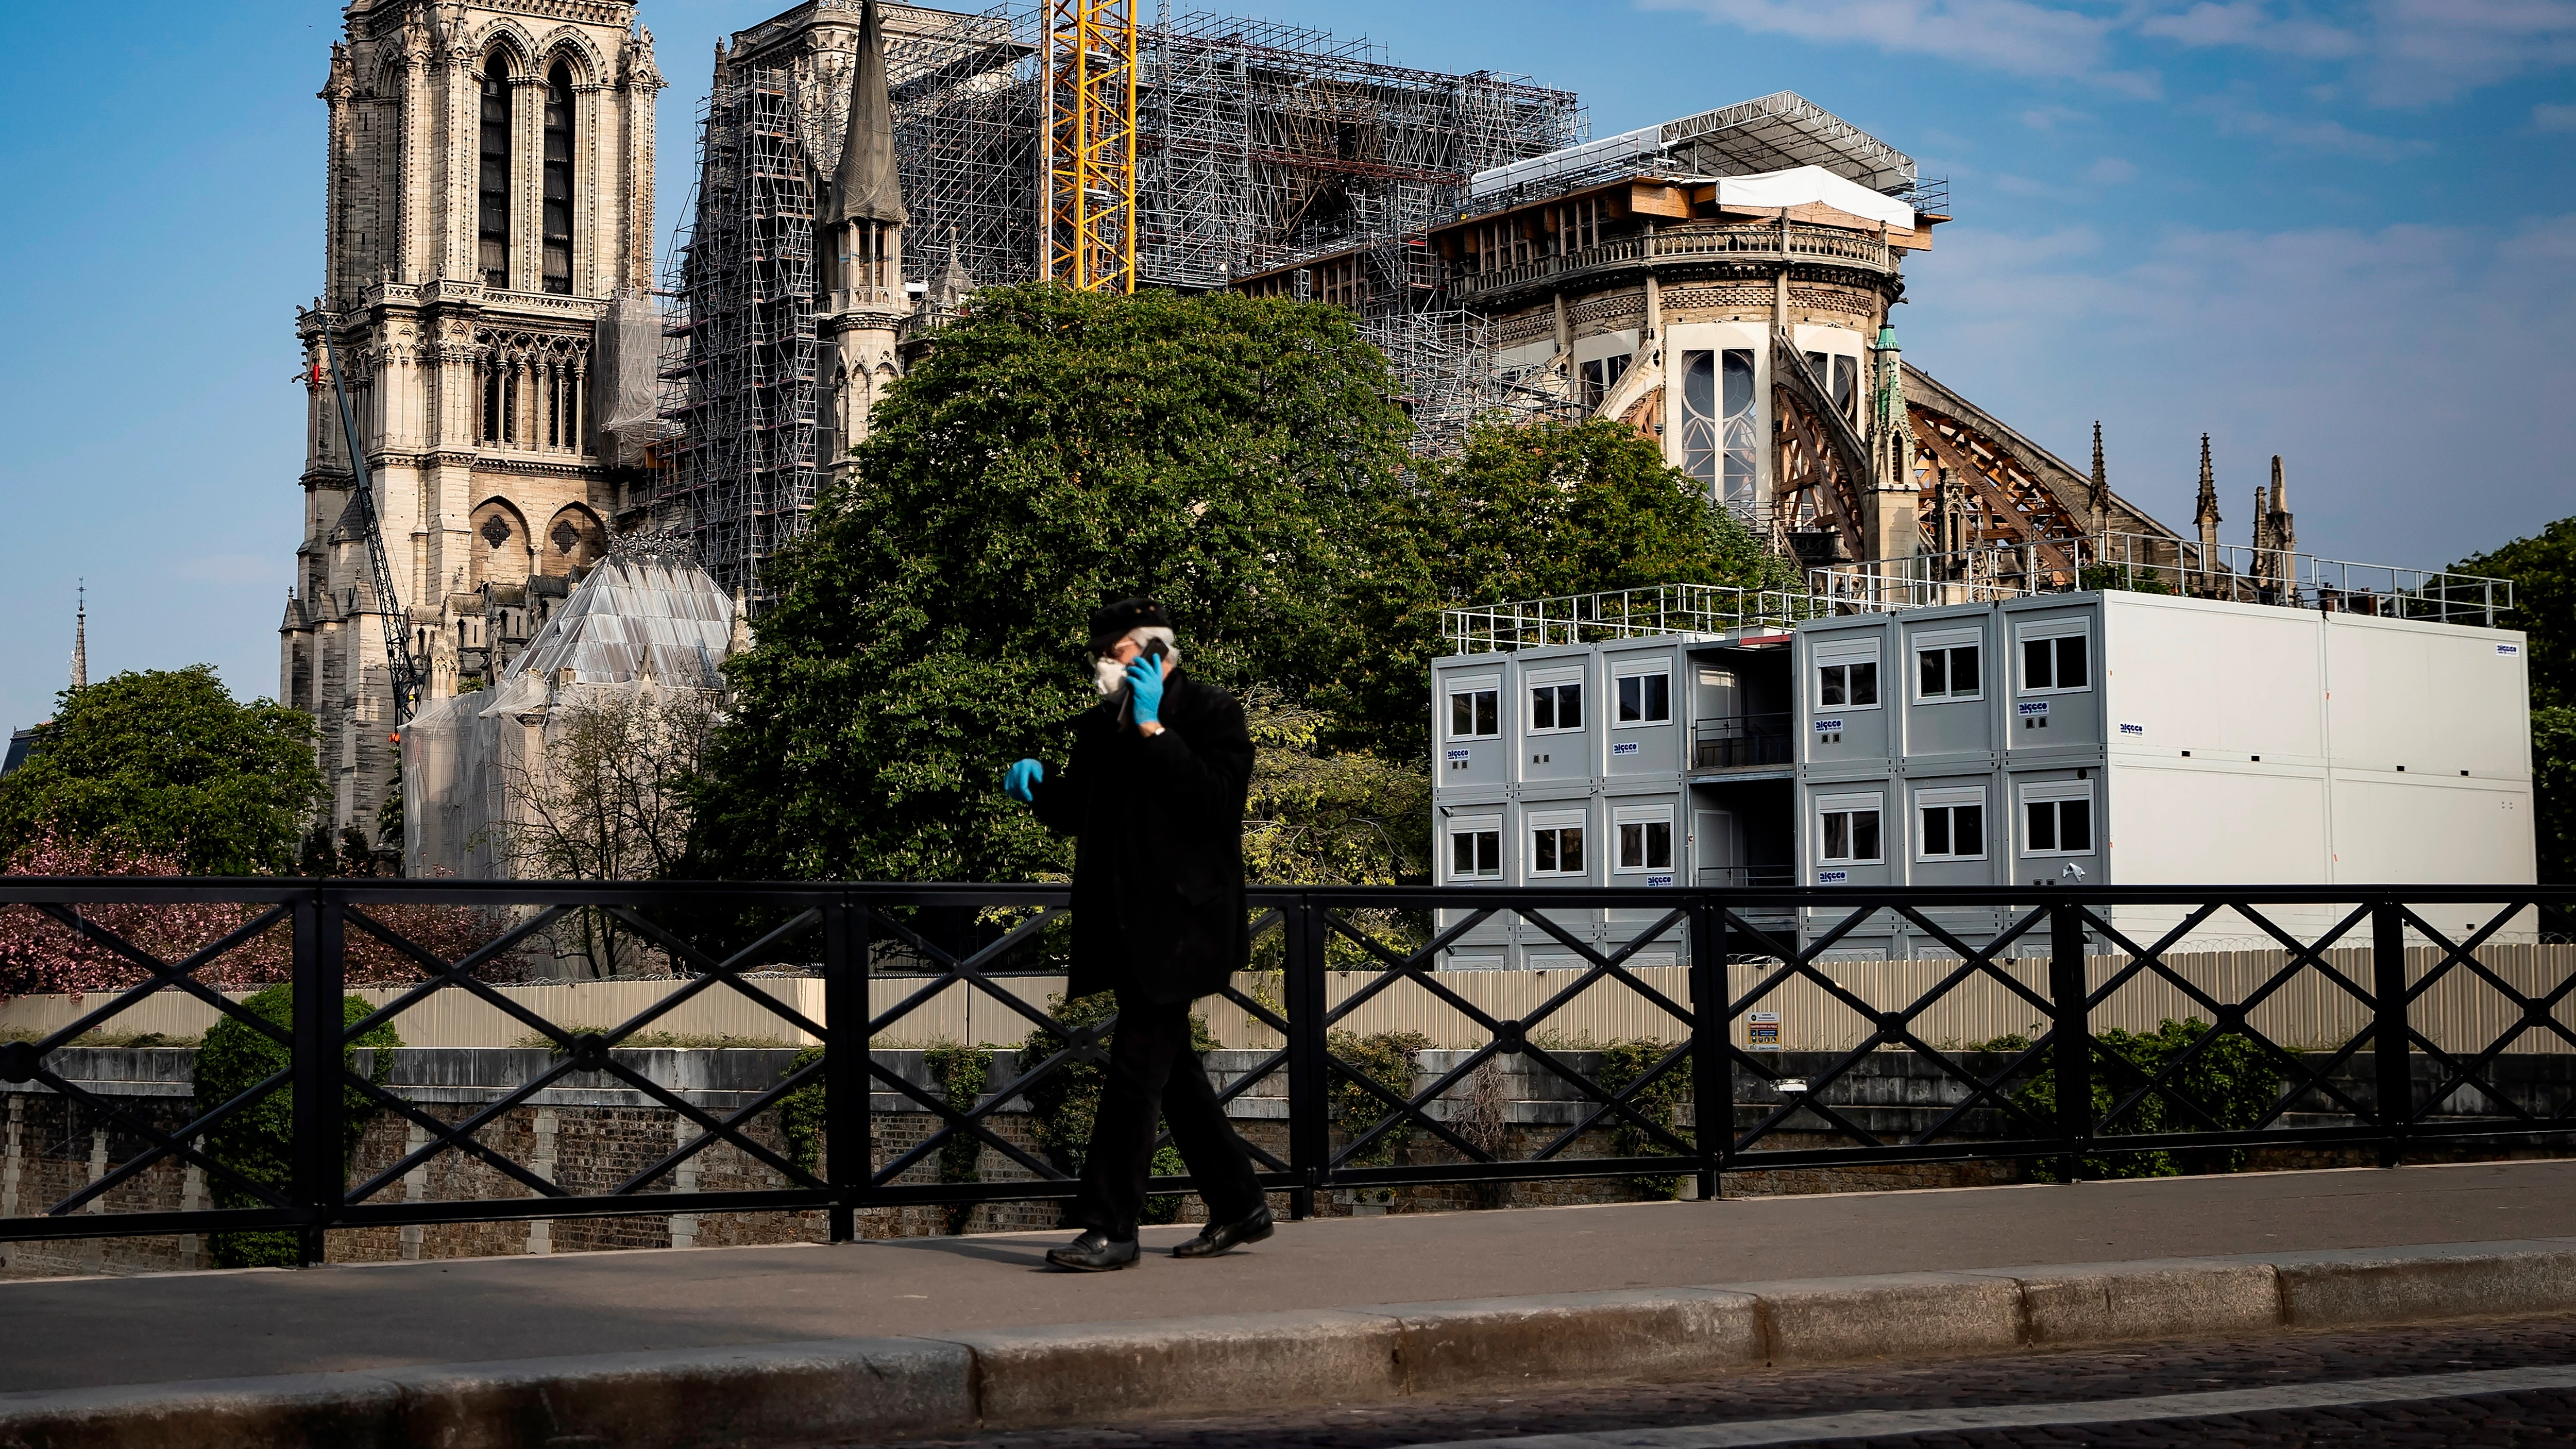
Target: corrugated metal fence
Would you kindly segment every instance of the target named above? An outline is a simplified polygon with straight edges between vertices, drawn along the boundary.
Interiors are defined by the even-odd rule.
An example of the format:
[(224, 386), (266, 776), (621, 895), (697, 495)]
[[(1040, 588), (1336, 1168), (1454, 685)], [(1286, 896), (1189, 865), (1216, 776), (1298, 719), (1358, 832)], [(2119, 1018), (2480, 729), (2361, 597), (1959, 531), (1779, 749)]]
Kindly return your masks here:
[[(1750, 1003), (1746, 999), (1777, 966), (1741, 962), (1730, 967), (1737, 1043), (1746, 1044), (1750, 1012), (1777, 1012), (1779, 1045), (1788, 1050), (1843, 1050), (1859, 1044), (1872, 1029), (1859, 1013), (1812, 980), (1793, 979)], [(2368, 1027), (2367, 1003), (2311, 965), (2300, 970), (2248, 1012), (2248, 1024), (2271, 1040), (2293, 1047), (2336, 1046)], [(1682, 1023), (1614, 979), (1605, 978), (1529, 1029), (1539, 1043), (1577, 1046), (1631, 1039), (1681, 1040)], [(1913, 1023), (1918, 1038), (1942, 1049), (2042, 1031), (2042, 1013), (2028, 1000), (1981, 973), (1954, 984)], [(2417, 1001), (2411, 1012), (2423, 1035), (2448, 1051), (2478, 1051), (2513, 1031), (2522, 1013), (2491, 986), (2466, 971), (2453, 971)], [(944, 1041), (1016, 1046), (1030, 1031), (1029, 1019), (967, 984), (952, 984), (908, 1014), (882, 1044), (915, 1047)], [(809, 1044), (811, 1039), (740, 993), (720, 985), (701, 992), (651, 1025), (668, 1045)], [(566, 1027), (611, 1029), (685, 985), (672, 980), (620, 980), (495, 987), (497, 992)], [(505, 1047), (537, 1044), (526, 1026), (469, 991), (450, 988), (408, 1009), (396, 1022), (406, 1044), (421, 1047)], [(1339, 1025), (1357, 1033), (1416, 1031), (1440, 1049), (1479, 1047), (1489, 1033), (1419, 984), (1401, 980), (1363, 1004)], [(1879, 1012), (1909, 1006), (1961, 968), (1957, 961), (1836, 960), (1819, 964), (1835, 983)], [(1496, 1019), (1523, 1020), (1581, 975), (1569, 970), (1449, 971), (1438, 982)], [(2289, 953), (2273, 950), (2174, 954), (2166, 967), (2219, 1003), (2242, 1003), (2282, 971)], [(2094, 1030), (2154, 1031), (2160, 1021), (2212, 1014), (2166, 977), (2148, 970), (2127, 981), (2091, 1015)], [(2480, 964), (2519, 991), (2542, 998), (2576, 969), (2576, 945), (2490, 944), (2475, 953)], [(118, 1016), (116, 1032), (193, 1038), (214, 1023), (215, 1009), (182, 991), (164, 990)], [(0, 1002), (0, 1037), (38, 1037), (99, 1004), (97, 996), (39, 995)], [(1230, 1001), (1213, 997), (1201, 1004), (1211, 1032), (1224, 1047), (1276, 1049), (1280, 1037)], [(773, 976), (745, 982), (826, 1025), (823, 982), (817, 977)], [(995, 982), (1042, 1012), (1063, 992), (1059, 976), (1012, 976)], [(1648, 965), (1632, 975), (1679, 1003), (1689, 1004), (1688, 968)], [(2368, 947), (2325, 952), (2326, 963), (2366, 991), (2373, 975)], [(921, 978), (886, 976), (869, 981), (872, 1011), (884, 1013), (921, 985)], [(1327, 1000), (1334, 1007), (1381, 979), (1376, 973), (1334, 972), (1328, 977)], [(1240, 973), (1236, 988), (1276, 1009), (1283, 996), (1277, 974)], [(2002, 969), (2044, 998), (2048, 963), (2029, 957), (2002, 963)], [(2088, 957), (2088, 978), (2097, 991), (2131, 963), (2127, 956)], [(2523, 1032), (2514, 1051), (2566, 1053), (2571, 1048), (2553, 1033)], [(2409, 950), (2409, 981), (2420, 981), (2440, 958), (2430, 947)], [(379, 987), (352, 991), (380, 1006), (408, 988)], [(2576, 1030), (2576, 993), (2557, 1004), (2556, 1019)]]

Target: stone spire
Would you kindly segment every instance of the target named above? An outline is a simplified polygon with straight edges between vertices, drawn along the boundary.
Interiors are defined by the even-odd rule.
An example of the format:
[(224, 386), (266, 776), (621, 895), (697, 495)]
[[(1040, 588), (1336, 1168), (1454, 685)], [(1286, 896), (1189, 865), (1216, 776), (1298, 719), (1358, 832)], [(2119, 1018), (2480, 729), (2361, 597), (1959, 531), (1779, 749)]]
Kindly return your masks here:
[(1867, 437), (1870, 477), (1865, 484), (1865, 545), (1877, 559), (1908, 557), (1922, 553), (1920, 497), (1913, 470), (1916, 446), (1903, 396), (1901, 352), (1891, 325), (1882, 325), (1873, 348), (1877, 370), (1871, 389)]
[(2093, 423), (2091, 484), (2089, 497), (2090, 533), (2099, 540), (2107, 534), (2109, 497), (2101, 423), (2097, 420)]
[(80, 584), (76, 614), (75, 644), (70, 663), (70, 684), (73, 689), (86, 688), (88, 684), (85, 631), (85, 580)]
[(2209, 435), (2203, 433), (2201, 440), (2198, 501), (2195, 517), (2201, 544), (2199, 570), (2205, 583), (2214, 587), (2218, 563), (2218, 526), (2221, 520), (2218, 508), (2211, 457)]
[(975, 284), (960, 259), (957, 229), (952, 225), (949, 229), (949, 248), (946, 266), (936, 290), (938, 304), (943, 311), (954, 311), (968, 294), (975, 290)]
[(901, 225), (910, 219), (898, 179), (881, 25), (876, 0), (865, 0), (844, 143), (832, 182), (831, 208), (826, 223), (864, 221)]

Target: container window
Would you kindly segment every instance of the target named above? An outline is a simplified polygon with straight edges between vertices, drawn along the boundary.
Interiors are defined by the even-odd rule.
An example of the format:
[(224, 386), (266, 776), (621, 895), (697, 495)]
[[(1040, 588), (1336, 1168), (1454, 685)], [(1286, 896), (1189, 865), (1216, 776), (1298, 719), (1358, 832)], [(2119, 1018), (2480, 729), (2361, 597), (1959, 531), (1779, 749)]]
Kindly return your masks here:
[(1499, 827), (1453, 828), (1451, 835), (1451, 875), (1454, 880), (1500, 879)]
[(1551, 825), (1533, 827), (1529, 874), (1533, 876), (1579, 876), (1585, 872), (1583, 830), (1581, 825)]
[(2022, 643), (2025, 691), (2068, 691), (2089, 689), (2088, 640), (2083, 633), (2024, 639)]
[(1450, 694), (1450, 737), (1454, 739), (1489, 738), (1499, 735), (1498, 688), (1487, 687), (1455, 689)]
[(1532, 687), (1529, 729), (1534, 732), (1574, 730), (1582, 728), (1582, 684), (1570, 683), (1537, 685)]
[(1618, 723), (1623, 725), (1667, 722), (1671, 719), (1670, 696), (1670, 677), (1668, 671), (1624, 676), (1618, 679)]
[(2030, 799), (2025, 801), (2026, 822), (2025, 855), (2080, 855), (2094, 853), (2094, 836), (2090, 797)]
[(1877, 705), (1878, 701), (1877, 661), (1867, 660), (1823, 664), (1819, 666), (1818, 706), (1827, 708)]
[(1837, 864), (1876, 864), (1883, 860), (1881, 841), (1881, 811), (1874, 805), (1867, 807), (1836, 807), (1823, 810), (1820, 818), (1821, 860)]
[(1926, 702), (1972, 700), (1981, 697), (1981, 672), (1978, 646), (1969, 645), (1918, 649), (1918, 697)]
[(1924, 805), (1920, 810), (1921, 838), (1919, 858), (1926, 860), (1980, 859), (1985, 855), (1983, 803)]

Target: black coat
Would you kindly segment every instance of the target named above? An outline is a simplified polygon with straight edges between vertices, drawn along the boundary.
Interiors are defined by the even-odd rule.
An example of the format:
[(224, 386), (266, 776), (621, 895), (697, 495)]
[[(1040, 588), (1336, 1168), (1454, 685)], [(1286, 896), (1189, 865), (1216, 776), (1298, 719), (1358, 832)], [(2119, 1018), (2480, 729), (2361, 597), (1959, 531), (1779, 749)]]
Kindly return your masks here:
[(1069, 998), (1117, 987), (1164, 1005), (1215, 993), (1249, 960), (1241, 830), (1254, 754), (1241, 708), (1229, 694), (1173, 671), (1157, 715), (1165, 728), (1150, 740), (1119, 723), (1123, 701), (1109, 700), (1077, 716), (1070, 763), (1033, 787), (1034, 809), (1043, 824), (1076, 838)]

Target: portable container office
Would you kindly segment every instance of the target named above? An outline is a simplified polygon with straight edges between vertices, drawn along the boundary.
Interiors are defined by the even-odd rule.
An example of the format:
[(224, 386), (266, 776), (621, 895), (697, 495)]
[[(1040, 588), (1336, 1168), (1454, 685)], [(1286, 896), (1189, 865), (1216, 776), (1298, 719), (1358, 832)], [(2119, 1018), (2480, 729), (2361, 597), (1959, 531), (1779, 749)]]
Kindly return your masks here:
[[(2132, 592), (2079, 592), (1814, 618), (1787, 629), (1663, 634), (1442, 658), (1434, 667), (1438, 879), (1457, 884), (1838, 886), (2132, 884), (2528, 884), (2535, 873), (2524, 637), (2491, 627)], [(1487, 923), (1454, 943), (1447, 967), (1574, 965), (1572, 953), (1536, 925)], [(1828, 956), (1878, 958), (1949, 954), (1938, 938), (1884, 914), (1837, 941)], [(1648, 913), (1552, 912), (1577, 939), (1626, 941)], [(2139, 944), (2150, 944), (2183, 919), (2180, 908), (2121, 907), (2110, 923)], [(2275, 945), (2238, 919), (2221, 916), (2182, 941), (2195, 949)], [(1927, 911), (1940, 928), (1977, 947), (2000, 927), (1993, 909)], [(1822, 908), (1754, 922), (1813, 934), (1844, 917)], [(2319, 907), (2277, 911), (2291, 929), (2327, 927)]]

